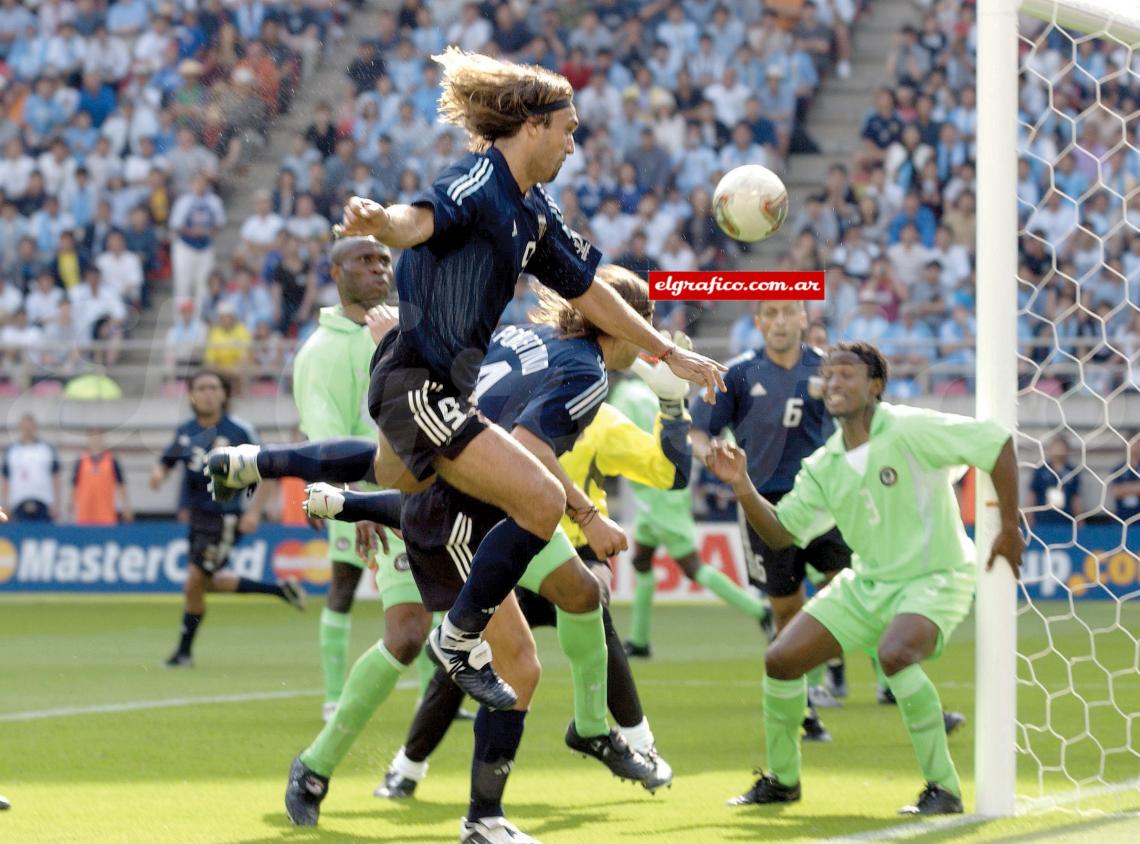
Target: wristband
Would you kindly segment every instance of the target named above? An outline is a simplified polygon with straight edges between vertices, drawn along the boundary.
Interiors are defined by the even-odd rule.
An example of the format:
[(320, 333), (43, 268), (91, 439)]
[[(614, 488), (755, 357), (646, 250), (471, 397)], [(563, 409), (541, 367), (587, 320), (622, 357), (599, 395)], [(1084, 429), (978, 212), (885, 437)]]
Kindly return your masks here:
[(658, 360), (663, 363), (667, 361), (670, 356), (675, 352), (677, 347), (674, 345), (670, 345), (663, 353), (657, 356)]
[(581, 508), (575, 508), (567, 504), (565, 513), (574, 523), (580, 527), (585, 527), (598, 513), (597, 507), (591, 503), (587, 507)]

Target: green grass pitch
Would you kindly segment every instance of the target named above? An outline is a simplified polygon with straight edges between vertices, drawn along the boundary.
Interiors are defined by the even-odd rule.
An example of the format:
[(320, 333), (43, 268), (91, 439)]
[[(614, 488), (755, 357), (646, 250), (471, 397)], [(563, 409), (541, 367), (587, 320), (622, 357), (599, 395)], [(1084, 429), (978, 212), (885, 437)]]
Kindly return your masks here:
[[(180, 609), (174, 598), (18, 598), (0, 600), (0, 792), (12, 801), (12, 810), (0, 813), (0, 842), (454, 842), (466, 803), (471, 728), (458, 723), (441, 748), (415, 800), (393, 804), (370, 796), (406, 729), (416, 694), (414, 670), (376, 716), (336, 776), (317, 830), (292, 830), (283, 813), (282, 792), (289, 761), (319, 730), (318, 609), (299, 615), (270, 600), (211, 597), (209, 616), (198, 638), (195, 669), (171, 672), (159, 666), (174, 644)], [(762, 757), (760, 698), (763, 640), (755, 625), (722, 606), (657, 607), (653, 621), (654, 658), (634, 665), (659, 748), (677, 770), (674, 787), (655, 796), (611, 778), (596, 762), (571, 755), (560, 741), (570, 713), (570, 683), (552, 631), (537, 632), (544, 673), (507, 795), (509, 817), (544, 842), (725, 842), (762, 840), (1063, 841), (1140, 841), (1140, 790), (1089, 799), (1079, 808), (1104, 808), (1110, 815), (1076, 814), (1068, 808), (994, 822), (954, 818), (949, 825), (896, 818), (894, 810), (915, 797), (922, 782), (895, 708), (876, 705), (870, 669), (863, 657), (850, 660), (851, 695), (843, 709), (823, 713), (836, 741), (804, 748), (803, 802), (778, 808), (729, 808), (723, 801), (747, 788)], [(1047, 692), (1068, 689), (1070, 672), (1085, 701), (1106, 699), (1110, 681), (1122, 712), (1140, 712), (1137, 643), (1122, 631), (1140, 632), (1140, 606), (1084, 603), (1076, 606), (1082, 621), (1022, 622), (1023, 651), (1036, 654), (1031, 668)], [(1105, 777), (1114, 783), (1140, 777), (1140, 716), (1132, 724), (1112, 706), (1085, 707), (1077, 697), (1021, 688), (1022, 713), (1038, 724), (1047, 705), (1060, 738), (1046, 734), (1031, 736), (1033, 749), (1046, 765), (1063, 763), (1078, 777), (1098, 774), (1103, 754), (1092, 739), (1081, 739), (1087, 710), (1091, 732), (1106, 750)], [(967, 713), (972, 722), (951, 740), (970, 809), (973, 803), (973, 620), (963, 624), (941, 660), (928, 667), (947, 706)], [(354, 612), (353, 651), (358, 655), (383, 629), (378, 605), (364, 602)], [(1019, 762), (1020, 793), (1037, 794), (1037, 764)], [(1063, 617), (1068, 606), (1048, 603), (1045, 613)], [(627, 610), (616, 609), (618, 629), (627, 629)]]

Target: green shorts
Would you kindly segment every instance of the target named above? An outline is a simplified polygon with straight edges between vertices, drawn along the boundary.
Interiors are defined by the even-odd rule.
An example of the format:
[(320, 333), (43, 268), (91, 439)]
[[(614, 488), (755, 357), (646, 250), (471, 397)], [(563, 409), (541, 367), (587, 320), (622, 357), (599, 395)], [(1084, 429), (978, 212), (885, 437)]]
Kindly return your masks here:
[(945, 643), (958, 625), (969, 612), (975, 589), (975, 570), (973, 566), (952, 571), (934, 572), (914, 580), (896, 582), (874, 581), (856, 575), (854, 569), (843, 569), (829, 585), (805, 604), (804, 610), (827, 628), (846, 652), (875, 650), (883, 633), (895, 616), (905, 613), (921, 615), (934, 623), (940, 631), (939, 640), (932, 658), (940, 655)]
[(422, 599), (410, 568), (410, 564), (402, 541), (389, 533), (388, 537), (389, 553), (378, 552), (376, 556), (378, 567), (376, 575), (377, 588), (382, 605), (385, 610), (392, 606), (403, 604), (422, 604)]
[(520, 580), (518, 585), (535, 593), (539, 593), (541, 585), (548, 575), (569, 560), (577, 556), (574, 548), (563, 528), (559, 526), (551, 540), (531, 561)]
[(663, 545), (674, 560), (680, 560), (696, 551), (695, 526), (692, 511), (692, 499), (690, 490), (668, 490), (638, 489), (636, 496), (637, 510), (634, 527), (634, 542), (653, 549)]

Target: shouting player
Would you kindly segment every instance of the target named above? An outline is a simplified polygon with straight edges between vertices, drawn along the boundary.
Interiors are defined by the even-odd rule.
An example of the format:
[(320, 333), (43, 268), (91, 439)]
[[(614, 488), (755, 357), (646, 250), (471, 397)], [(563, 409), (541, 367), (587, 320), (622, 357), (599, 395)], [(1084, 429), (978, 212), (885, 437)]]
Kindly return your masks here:
[(1018, 573), (1024, 541), (1019, 533), (1017, 463), (1011, 435), (996, 423), (932, 411), (890, 405), (880, 400), (888, 379), (887, 359), (874, 347), (861, 342), (843, 342), (830, 351), (823, 368), (824, 405), (840, 426), (827, 442), (803, 462), (792, 489), (775, 507), (759, 494), (749, 478), (745, 452), (722, 441), (712, 444), (705, 463), (723, 481), (732, 484), (750, 525), (770, 549), (804, 547), (837, 525), (854, 552), (852, 563), (797, 613), (766, 652), (764, 687), (764, 727), (769, 774), (761, 776), (739, 803), (761, 804), (800, 800), (800, 746), (797, 734), (806, 700), (805, 672), (847, 651), (876, 650), (909, 734), (926, 784), (915, 804), (900, 811), (907, 814), (961, 813), (960, 783), (950, 756), (938, 693), (919, 663), (940, 654), (948, 638), (968, 612), (976, 582), (976, 550), (964, 531), (952, 482), (964, 464), (992, 474), (1002, 522), (986, 568), (1000, 555)]
[[(519, 66), (451, 48), (435, 58), (443, 67), (440, 118), (466, 130), (473, 151), (443, 171), (431, 187), (410, 204), (385, 207), (364, 198), (353, 198), (345, 209), (343, 233), (370, 236), (403, 250), (395, 271), (400, 301), (400, 331), (389, 334), (378, 348), (370, 388), (370, 412), (381, 430), (373, 475), (380, 485), (410, 493), (424, 489), (436, 476), (506, 515), (473, 551), (468, 579), (441, 625), (428, 637), (433, 652), (471, 697), (494, 708), (512, 709), (514, 692), (495, 675), (481, 634), (498, 605), (509, 596), (528, 563), (550, 541), (567, 506), (565, 493), (555, 476), (524, 447), (480, 415), (469, 399), (493, 330), (513, 294), (516, 278), (524, 268), (571, 302), (576, 310), (608, 335), (629, 342), (663, 360), (681, 377), (702, 384), (710, 394), (723, 383), (720, 364), (666, 342), (607, 284), (591, 284), (601, 253), (563, 223), (561, 212), (539, 185), (554, 179), (574, 146), (573, 133), (578, 124), (568, 80), (538, 66)], [(216, 489), (245, 487), (260, 480), (256, 449), (220, 453), (209, 463)], [(622, 550), (626, 540), (618, 529), (587, 509), (571, 513), (606, 554)]]
[(169, 473), (179, 462), (185, 465), (178, 507), (189, 523), (189, 543), (187, 575), (184, 585), (184, 611), (178, 647), (165, 664), (173, 668), (192, 666), (192, 644), (206, 611), (206, 592), (257, 593), (275, 595), (298, 609), (304, 609), (305, 594), (297, 582), (291, 579), (276, 583), (263, 583), (222, 571), (228, 560), (229, 552), (241, 535), (256, 530), (259, 519), (258, 501), (254, 500), (244, 514), (240, 498), (221, 503), (213, 501), (202, 472), (208, 450), (224, 445), (257, 442), (256, 434), (247, 423), (228, 414), (229, 383), (214, 371), (200, 371), (189, 380), (189, 397), (194, 417), (178, 426), (173, 439), (161, 456), (150, 477), (150, 488), (158, 490)]

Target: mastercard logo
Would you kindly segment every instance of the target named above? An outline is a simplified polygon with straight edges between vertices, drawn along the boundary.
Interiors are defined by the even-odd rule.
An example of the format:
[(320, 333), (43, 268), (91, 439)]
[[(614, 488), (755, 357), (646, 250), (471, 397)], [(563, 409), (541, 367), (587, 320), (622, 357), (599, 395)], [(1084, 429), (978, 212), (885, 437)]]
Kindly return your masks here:
[(279, 578), (295, 578), (311, 585), (327, 585), (331, 578), (331, 570), (328, 558), (328, 542), (322, 539), (313, 539), (308, 541), (286, 540), (277, 545), (272, 554), (272, 565), (275, 575)]
[(17, 549), (7, 540), (0, 538), (0, 583), (7, 582), (14, 575), (18, 562), (18, 556)]

